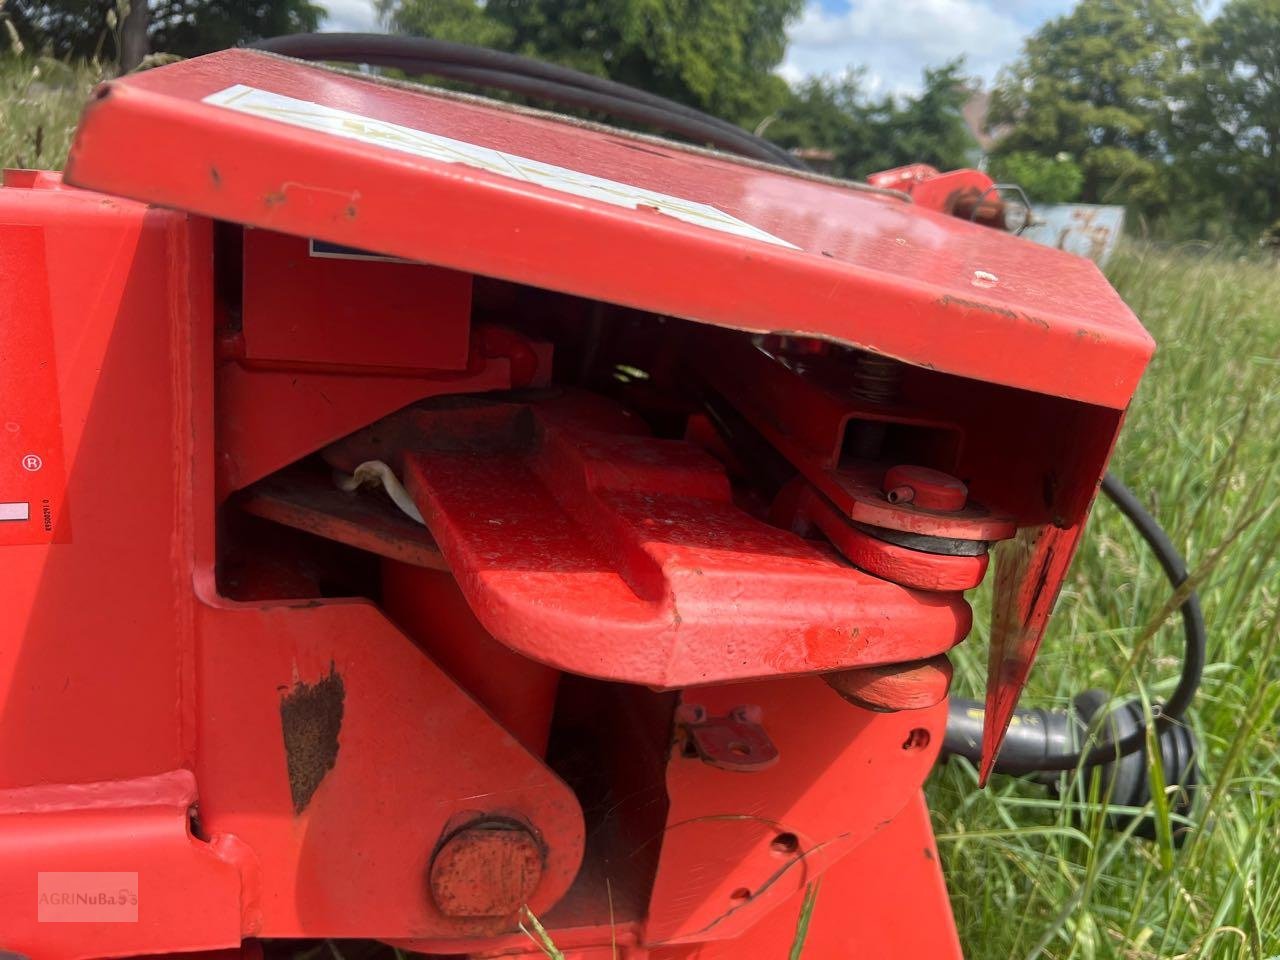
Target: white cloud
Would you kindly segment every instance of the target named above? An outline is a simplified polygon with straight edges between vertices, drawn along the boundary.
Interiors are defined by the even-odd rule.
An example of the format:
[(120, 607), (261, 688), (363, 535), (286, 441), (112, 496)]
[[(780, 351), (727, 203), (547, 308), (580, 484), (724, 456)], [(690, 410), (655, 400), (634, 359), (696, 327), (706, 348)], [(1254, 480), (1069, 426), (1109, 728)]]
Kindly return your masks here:
[[(1067, 11), (1075, 0), (809, 0), (803, 15), (789, 30), (790, 47), (779, 73), (791, 83), (815, 74), (840, 73), (852, 66), (866, 67), (868, 88), (874, 93), (918, 91), (922, 69), (964, 54), (967, 72), (991, 80), (998, 68), (1016, 57), (1027, 34), (1047, 18)], [(326, 31), (383, 32), (373, 0), (321, 0), (327, 14), (320, 27)], [(1221, 0), (1208, 0), (1211, 7)]]
[(384, 32), (383, 27), (379, 24), (373, 0), (327, 0), (320, 5), (326, 9), (326, 15), (319, 28), (327, 32)]
[(967, 72), (989, 81), (1000, 67), (1015, 58), (1030, 27), (1008, 12), (1009, 5), (995, 0), (854, 0), (846, 10), (829, 10), (812, 0), (789, 32), (790, 46), (780, 74), (790, 81), (815, 74), (840, 73), (850, 67), (866, 67), (866, 84), (873, 93), (918, 91), (922, 69), (964, 55)]

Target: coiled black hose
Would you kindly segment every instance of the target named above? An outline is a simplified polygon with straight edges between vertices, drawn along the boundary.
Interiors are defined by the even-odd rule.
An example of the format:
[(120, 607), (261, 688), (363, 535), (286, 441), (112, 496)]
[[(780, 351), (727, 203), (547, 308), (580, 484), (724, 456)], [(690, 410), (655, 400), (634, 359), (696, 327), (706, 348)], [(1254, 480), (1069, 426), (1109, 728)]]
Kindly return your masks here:
[(804, 163), (780, 147), (733, 124), (671, 100), (614, 81), (514, 54), (428, 38), (353, 33), (293, 34), (262, 40), (254, 48), (306, 60), (364, 64), (400, 69), (411, 75), (427, 74), (527, 96), (568, 107), (591, 110), (626, 121), (644, 124), (745, 156), (794, 169), (805, 169)]

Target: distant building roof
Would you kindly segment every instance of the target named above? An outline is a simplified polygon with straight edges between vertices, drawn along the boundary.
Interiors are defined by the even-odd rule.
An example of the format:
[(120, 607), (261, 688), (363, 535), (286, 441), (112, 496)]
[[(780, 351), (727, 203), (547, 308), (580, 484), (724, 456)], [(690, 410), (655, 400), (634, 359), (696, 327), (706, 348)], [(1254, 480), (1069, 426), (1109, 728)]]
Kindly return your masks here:
[(990, 90), (974, 89), (961, 109), (961, 114), (970, 132), (984, 153), (989, 152), (994, 145), (1012, 129), (1011, 125), (1003, 124), (991, 126), (988, 121), (991, 98)]

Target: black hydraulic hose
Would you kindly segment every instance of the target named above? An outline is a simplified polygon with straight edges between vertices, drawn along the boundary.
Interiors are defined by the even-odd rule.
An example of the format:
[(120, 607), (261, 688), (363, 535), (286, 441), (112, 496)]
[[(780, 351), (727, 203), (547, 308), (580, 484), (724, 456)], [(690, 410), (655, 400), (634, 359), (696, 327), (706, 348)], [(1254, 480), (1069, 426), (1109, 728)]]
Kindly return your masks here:
[[(1081, 749), (1054, 749), (1077, 739), (1070, 732), (1070, 722), (1050, 722), (1044, 710), (1024, 709), (1017, 711), (1018, 720), (1008, 756), (998, 758), (994, 769), (1000, 773), (1023, 774), (1035, 771), (1061, 771), (1110, 763), (1145, 747), (1149, 727), (1143, 718), (1135, 721), (1119, 740), (1108, 739), (1085, 752)], [(1181, 674), (1175, 690), (1162, 706), (1153, 706), (1157, 737), (1181, 719), (1190, 705), (1201, 680), (1206, 656), (1207, 636), (1198, 593), (1192, 589), (1179, 607), (1183, 622), (1185, 643)], [(1149, 545), (1174, 589), (1180, 588), (1189, 576), (1184, 560), (1164, 530), (1125, 485), (1109, 472), (1103, 479), (1102, 490)], [(955, 701), (949, 718), (945, 748), (947, 752), (957, 754), (976, 762), (980, 759), (982, 713), (967, 701)]]
[(490, 88), (500, 89), (565, 106), (596, 111), (618, 118), (659, 128), (697, 142), (708, 143), (733, 153), (772, 163), (778, 162), (770, 151), (762, 150), (752, 142), (750, 133), (740, 130), (733, 132), (707, 126), (700, 121), (666, 111), (660, 108), (534, 77), (475, 67), (429, 61), (386, 59), (379, 60), (379, 65), (396, 67), (410, 73), (426, 73)]
[[(1151, 514), (1147, 512), (1132, 491), (1109, 472), (1103, 479), (1102, 490), (1135, 528), (1150, 547), (1174, 590), (1182, 587), (1189, 576), (1185, 561), (1164, 530)], [(1200, 684), (1206, 659), (1207, 643), (1206, 629), (1198, 593), (1192, 589), (1179, 607), (1183, 619), (1185, 643), (1182, 670), (1178, 685), (1163, 706), (1161, 715), (1179, 719), (1189, 707)]]
[[(1081, 717), (1075, 710), (1054, 710), (1031, 707), (1019, 707), (1002, 743), (995, 770), (1001, 774), (1024, 775), (1042, 770), (1046, 760), (1075, 748), (1081, 743), (1086, 732), (1087, 718)], [(943, 754), (964, 756), (976, 765), (980, 759), (985, 719), (984, 703), (977, 700), (953, 697), (949, 701), (948, 718), (944, 737)]]
[[(326, 59), (375, 65), (388, 58), (475, 67), (539, 78), (649, 105), (743, 134), (742, 128), (722, 119), (673, 100), (612, 80), (532, 58), (491, 49), (429, 38), (353, 33), (297, 34), (267, 39), (257, 44), (257, 48), (305, 59)], [(761, 145), (772, 148), (782, 162), (801, 168), (804, 163), (768, 140), (747, 134)]]
[(482, 48), (424, 38), (363, 34), (295, 34), (263, 40), (255, 48), (303, 59), (366, 64), (396, 68), (415, 75), (424, 73), (515, 93), (563, 105), (600, 112), (621, 119), (657, 127), (677, 135), (767, 162), (801, 170), (803, 163), (782, 148), (735, 125), (682, 104), (619, 83), (525, 57)]

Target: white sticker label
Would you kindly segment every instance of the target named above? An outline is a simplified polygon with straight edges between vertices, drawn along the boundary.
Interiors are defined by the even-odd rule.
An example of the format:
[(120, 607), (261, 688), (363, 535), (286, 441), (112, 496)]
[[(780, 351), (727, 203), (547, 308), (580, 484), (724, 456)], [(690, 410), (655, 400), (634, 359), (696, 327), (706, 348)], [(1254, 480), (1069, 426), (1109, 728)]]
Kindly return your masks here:
[(0, 502), (0, 521), (25, 521), (29, 520), (30, 507), (29, 502)]
[(681, 198), (392, 123), (238, 84), (205, 97), (203, 102), (252, 115), (441, 162), (462, 164), (484, 171), (628, 209), (647, 207), (681, 221), (735, 235), (797, 250), (796, 246), (707, 204)]

